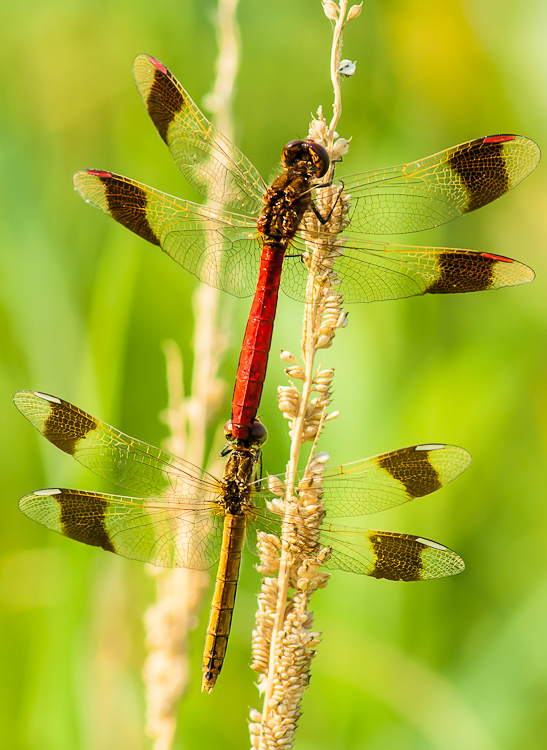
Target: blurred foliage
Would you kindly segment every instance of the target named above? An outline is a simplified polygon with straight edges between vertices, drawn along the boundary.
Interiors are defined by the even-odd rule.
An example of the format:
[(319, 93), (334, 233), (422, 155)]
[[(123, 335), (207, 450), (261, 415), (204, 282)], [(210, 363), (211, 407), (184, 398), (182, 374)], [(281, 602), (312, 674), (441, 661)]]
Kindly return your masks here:
[[(71, 173), (85, 167), (113, 169), (183, 197), (193, 197), (147, 117), (131, 78), (131, 62), (137, 53), (150, 52), (170, 67), (199, 103), (212, 85), (216, 52), (211, 0), (135, 4), (126, 0), (24, 0), (2, 6), (0, 102), (0, 388), (3, 521), (0, 528), (0, 737), (10, 750), (145, 749), (141, 668), (143, 657), (141, 614), (153, 593), (141, 565), (62, 539), (21, 516), (16, 499), (43, 485), (101, 488), (99, 481), (45, 442), (10, 405), (15, 389), (31, 387), (61, 396), (137, 437), (158, 445), (167, 433), (158, 416), (166, 403), (165, 369), (160, 344), (168, 336), (179, 342), (190, 373), (193, 278), (156, 250), (83, 203), (72, 188)], [(338, 464), (424, 440), (458, 443), (471, 451), (475, 460), (467, 474), (438, 494), (363, 523), (432, 537), (458, 550), (468, 563), (466, 573), (454, 579), (422, 584), (395, 584), (338, 573), (315, 599), (316, 627), (324, 632), (303, 709), (296, 747), (371, 750), (509, 750), (545, 748), (547, 684), (547, 507), (545, 502), (547, 431), (546, 180), (542, 166), (523, 185), (491, 206), (410, 241), (466, 247), (513, 256), (535, 268), (538, 278), (532, 286), (464, 296), (418, 299), (350, 308), (350, 323), (322, 359), (337, 370), (335, 406), (343, 411), (320, 442)], [(485, 133), (518, 132), (547, 143), (547, 6), (538, 0), (365, 0), (362, 16), (348, 27), (344, 55), (359, 62), (356, 76), (344, 83), (344, 110), (339, 133), (354, 140), (342, 169), (352, 172), (409, 161)], [(310, 113), (321, 103), (330, 112), (330, 29), (317, 0), (262, 2), (240, 0), (242, 62), (234, 111), (238, 143), (268, 178), (286, 141), (306, 133)], [(177, 748), (247, 747), (247, 706), (260, 706), (248, 663), (259, 576), (246, 558), (225, 671), (211, 697), (199, 694), (199, 674), (206, 616), (192, 637), (193, 684), (182, 706)], [(275, 405), (275, 388), (285, 380), (275, 352), (281, 347), (298, 351), (301, 306), (282, 298), (261, 412), (270, 432), (264, 464), (271, 473), (283, 470), (288, 448), (287, 428)], [(223, 298), (224, 312), (232, 314), (229, 355), (224, 366), (227, 394), (224, 422), (249, 301)]]

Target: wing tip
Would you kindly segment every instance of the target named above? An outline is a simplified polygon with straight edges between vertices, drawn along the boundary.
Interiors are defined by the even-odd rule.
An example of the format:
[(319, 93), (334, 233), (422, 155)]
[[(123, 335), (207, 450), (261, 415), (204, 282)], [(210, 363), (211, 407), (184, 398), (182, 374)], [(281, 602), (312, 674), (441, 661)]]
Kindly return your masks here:
[(30, 392), (36, 397), (43, 400), (53, 403), (61, 404), (63, 402), (60, 398), (41, 392), (35, 391)]
[(34, 513), (31, 512), (33, 506), (39, 499), (63, 494), (64, 490), (60, 488), (43, 488), (25, 494), (18, 500), (18, 507), (22, 513), (33, 520), (35, 520), (48, 528), (51, 528), (42, 522), (37, 520)]
[(78, 190), (80, 181), (85, 180), (89, 177), (96, 177), (105, 179), (109, 179), (117, 177), (117, 175), (108, 170), (94, 169), (82, 169), (84, 170), (79, 170), (73, 174), (73, 183)]
[(24, 389), (16, 391), (13, 397), (13, 400), (16, 404), (24, 399), (29, 396), (33, 396), (42, 400), (48, 401), (49, 402), (61, 404), (62, 400), (55, 396), (42, 392), (37, 391), (32, 389)]
[(13, 402), (17, 409), (26, 417), (28, 411), (27, 407), (29, 400), (39, 399), (50, 403), (61, 404), (62, 400), (58, 397), (31, 389), (22, 389), (17, 391), (13, 396)]
[[(93, 169), (84, 169), (78, 171), (73, 174), (73, 187), (86, 202), (96, 206), (97, 202), (96, 191), (100, 189), (104, 199), (105, 180), (116, 179), (117, 175), (107, 170)], [(91, 191), (94, 197), (92, 200), (89, 196)]]
[(81, 173), (92, 176), (96, 176), (100, 178), (111, 178), (115, 176), (112, 172), (104, 170), (92, 169), (86, 169)]
[(34, 393), (34, 391), (30, 389), (19, 389), (14, 393), (13, 398), (13, 402), (16, 404), (25, 396), (31, 393)]
[(153, 67), (158, 70), (165, 75), (170, 75), (170, 72), (168, 68), (156, 58), (146, 53), (141, 53), (135, 57), (133, 64), (133, 71), (135, 72), (140, 65), (149, 65)]
[(135, 56), (134, 61), (134, 65), (139, 61), (147, 61), (149, 60), (151, 56), (147, 53), (140, 53)]
[(423, 563), (422, 571), (424, 575), (420, 580), (426, 580), (450, 577), (458, 575), (464, 571), (466, 566), (462, 557), (455, 551), (441, 544), (429, 539), (417, 536), (414, 540), (422, 546), (421, 558)]
[(443, 477), (442, 482), (443, 486), (457, 479), (463, 472), (467, 470), (472, 463), (472, 454), (466, 449), (460, 446), (449, 444), (445, 444), (444, 449), (445, 453), (443, 455), (444, 459), (448, 459), (449, 463), (449, 470), (444, 462), (439, 464), (436, 468), (442, 473)]
[(534, 270), (526, 264), (508, 257), (491, 253), (481, 253), (481, 257), (493, 262), (492, 269), (492, 279), (493, 283), (492, 288), (500, 288), (524, 285), (530, 283), (534, 280), (536, 275)]

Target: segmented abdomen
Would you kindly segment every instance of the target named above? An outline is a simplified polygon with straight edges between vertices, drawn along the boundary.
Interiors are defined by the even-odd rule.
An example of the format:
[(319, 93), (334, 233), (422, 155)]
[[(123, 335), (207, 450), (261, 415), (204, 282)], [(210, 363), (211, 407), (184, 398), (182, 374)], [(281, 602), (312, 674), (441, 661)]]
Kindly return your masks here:
[(223, 533), (221, 552), (206, 639), (203, 666), (202, 691), (211, 692), (221, 671), (227, 647), (235, 600), (242, 550), (245, 536), (246, 520), (245, 516), (226, 514), (224, 518)]

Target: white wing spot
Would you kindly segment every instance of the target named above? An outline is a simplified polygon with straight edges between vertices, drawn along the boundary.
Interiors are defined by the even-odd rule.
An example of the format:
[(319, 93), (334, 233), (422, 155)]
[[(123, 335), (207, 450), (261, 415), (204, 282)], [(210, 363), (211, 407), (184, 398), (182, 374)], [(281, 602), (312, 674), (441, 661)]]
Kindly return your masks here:
[(61, 403), (61, 401), (59, 398), (46, 394), (39, 392), (34, 391), (34, 395), (45, 400), (55, 403)]
[(426, 451), (433, 450), (440, 450), (445, 448), (447, 446), (444, 444), (421, 444), (423, 445), (419, 445), (415, 446), (415, 450), (422, 450)]
[(438, 549), (443, 551), (448, 549), (446, 547), (438, 543), (422, 538), (416, 538), (416, 541), (421, 543), (432, 548)]
[(35, 491), (33, 494), (37, 496), (49, 496), (58, 494), (62, 494), (62, 491), (59, 489), (45, 489), (43, 490)]

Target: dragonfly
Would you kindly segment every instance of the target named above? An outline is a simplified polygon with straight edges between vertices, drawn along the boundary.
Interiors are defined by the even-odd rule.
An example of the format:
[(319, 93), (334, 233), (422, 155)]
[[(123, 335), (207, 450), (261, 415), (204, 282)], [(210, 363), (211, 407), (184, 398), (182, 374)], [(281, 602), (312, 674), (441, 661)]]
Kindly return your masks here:
[[(221, 480), (183, 459), (127, 435), (54, 395), (23, 389), (13, 396), (16, 407), (47, 440), (101, 477), (141, 497), (116, 495), (65, 488), (47, 488), (31, 492), (20, 499), (19, 506), (25, 515), (64, 536), (130, 558), (161, 566), (206, 569), (219, 562), (205, 645), (202, 689), (210, 693), (222, 668), (228, 642), (244, 540), (248, 537), (250, 550), (257, 531), (280, 535), (282, 520), (274, 505), (279, 499), (269, 477), (258, 477), (257, 459), (268, 432), (258, 421), (250, 446), (244, 448), (229, 432), (230, 452)], [(300, 531), (298, 543), (311, 559), (326, 550), (321, 559), (327, 568), (398, 581), (415, 581), (454, 576), (466, 567), (460, 555), (440, 543), (414, 535), (333, 525), (330, 519), (355, 517), (386, 510), (436, 491), (459, 476), (471, 464), (470, 454), (462, 448), (445, 444), (423, 444), (404, 448), (341, 466), (327, 467), (321, 480), (325, 513), (319, 532), (307, 536), (300, 517), (292, 519)], [(306, 471), (295, 474), (296, 493), (311, 487)]]
[(412, 163), (343, 177), (343, 188), (351, 200), (343, 222), (343, 241), (339, 241), (329, 216), (320, 214), (311, 193), (333, 189), (340, 198), (342, 187), (332, 187), (333, 165), (324, 145), (309, 139), (288, 142), (281, 154), (282, 171), (269, 188), (249, 159), (207, 119), (172, 73), (160, 62), (149, 55), (139, 55), (134, 62), (134, 78), (148, 113), (186, 180), (209, 201), (206, 206), (175, 197), (110, 171), (90, 168), (74, 174), (74, 185), (83, 198), (144, 239), (158, 247), (202, 281), (239, 297), (254, 295), (238, 365), (232, 403), (232, 426), (235, 439), (247, 440), (258, 412), (272, 336), (279, 288), (296, 300), (305, 300), (309, 244), (331, 234), (337, 290), (346, 302), (370, 302), (427, 294), (464, 293), (524, 284), (535, 278), (528, 266), (501, 255), (461, 249), (399, 245), (366, 239), (363, 235), (408, 233), (432, 228), (486, 205), (520, 183), (540, 161), (540, 149), (532, 139), (513, 134), (490, 135), (463, 143)]

